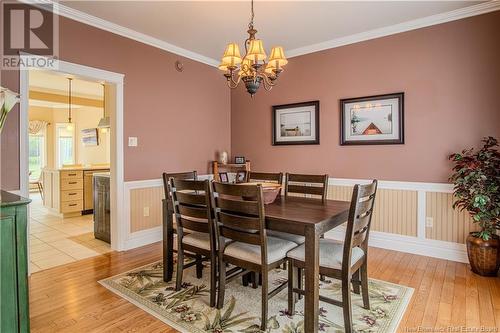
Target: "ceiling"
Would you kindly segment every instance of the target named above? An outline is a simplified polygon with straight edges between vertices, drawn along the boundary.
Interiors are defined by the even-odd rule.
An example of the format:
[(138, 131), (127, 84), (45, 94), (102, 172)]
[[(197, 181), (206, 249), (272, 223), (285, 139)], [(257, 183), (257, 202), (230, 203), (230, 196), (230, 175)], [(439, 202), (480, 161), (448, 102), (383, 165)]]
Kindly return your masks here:
[[(469, 6), (477, 5), (480, 1), (294, 1), (255, 1), (255, 28), (259, 31), (257, 37), (263, 40), (268, 53), (273, 45), (282, 45), (288, 55), (306, 54), (311, 45), (323, 44), (371, 31), (460, 9)], [(250, 1), (97, 1), (60, 1), (63, 5), (133, 30), (216, 61), (220, 58), (227, 42), (238, 42), (242, 48), (250, 15)]]
[[(64, 95), (68, 95), (69, 84), (68, 83), (68, 77), (73, 78), (72, 83), (72, 96), (82, 97), (101, 100), (103, 99), (103, 88), (101, 83), (79, 79), (73, 76), (42, 70), (30, 70), (29, 77), (29, 87), (30, 91), (36, 91)], [(33, 106), (53, 108), (68, 108), (68, 104), (42, 100), (30, 99), (29, 104)], [(71, 107), (76, 108), (81, 107), (74, 103)]]
[(29, 84), (30, 90), (35, 90), (45, 92), (50, 92), (67, 95), (69, 87), (68, 77), (73, 78), (72, 83), (72, 95), (75, 96), (99, 99), (103, 99), (103, 88), (101, 83), (80, 79), (70, 75), (59, 74), (59, 73), (42, 70), (30, 70), (29, 79)]

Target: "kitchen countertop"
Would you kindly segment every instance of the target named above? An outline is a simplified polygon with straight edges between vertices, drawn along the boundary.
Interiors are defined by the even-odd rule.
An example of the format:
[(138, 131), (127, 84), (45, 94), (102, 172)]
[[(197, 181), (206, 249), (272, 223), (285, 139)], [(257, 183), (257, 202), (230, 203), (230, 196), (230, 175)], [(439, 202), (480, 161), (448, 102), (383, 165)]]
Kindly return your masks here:
[(82, 171), (101, 170), (105, 170), (110, 169), (110, 168), (109, 164), (108, 166), (88, 166), (78, 167), (58, 168), (45, 168), (42, 170), (51, 171)]

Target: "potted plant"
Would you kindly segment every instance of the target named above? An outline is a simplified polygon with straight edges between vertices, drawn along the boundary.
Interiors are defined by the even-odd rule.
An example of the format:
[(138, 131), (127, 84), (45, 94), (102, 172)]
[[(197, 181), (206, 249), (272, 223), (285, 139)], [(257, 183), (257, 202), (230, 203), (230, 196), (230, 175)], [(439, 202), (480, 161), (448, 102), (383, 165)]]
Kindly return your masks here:
[(480, 230), (469, 234), (467, 238), (467, 249), (472, 271), (483, 276), (496, 276), (500, 266), (500, 239), (496, 232), (500, 227), (500, 153), (497, 148), (498, 140), (492, 137), (487, 137), (482, 140), (483, 146), (480, 150), (468, 149), (448, 156), (454, 162), (453, 175), (449, 178), (454, 184), (454, 195), (456, 199), (452, 206), (461, 210), (467, 210), (472, 217), (474, 223), (479, 224)]
[(6, 119), (8, 114), (17, 103), (19, 100), (18, 95), (11, 91), (5, 88), (1, 87), (0, 88), (0, 134), (2, 130)]

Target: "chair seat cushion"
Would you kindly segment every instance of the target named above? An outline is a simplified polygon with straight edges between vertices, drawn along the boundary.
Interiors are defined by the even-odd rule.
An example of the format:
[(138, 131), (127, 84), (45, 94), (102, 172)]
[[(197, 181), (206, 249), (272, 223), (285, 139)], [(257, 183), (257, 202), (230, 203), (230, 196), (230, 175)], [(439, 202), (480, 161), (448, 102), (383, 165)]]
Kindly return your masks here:
[[(323, 267), (337, 269), (342, 269), (343, 253), (343, 248), (344, 246), (342, 242), (337, 241), (329, 239), (319, 239), (319, 250), (320, 266)], [(303, 244), (288, 252), (287, 257), (304, 262), (305, 260), (305, 248), (304, 244)], [(364, 257), (364, 252), (360, 247), (356, 247), (352, 249), (351, 256), (351, 266), (352, 266)]]
[[(240, 242), (235, 242), (228, 245), (224, 250), (224, 254), (229, 256), (235, 258), (258, 264), (261, 264), (261, 246)], [(296, 243), (282, 239), (268, 236), (267, 239), (267, 262), (270, 264), (285, 258), (288, 251), (296, 247)]]
[(279, 238), (286, 240), (291, 241), (299, 245), (304, 243), (305, 241), (305, 237), (300, 235), (291, 234), (289, 233), (271, 230), (268, 230), (267, 233), (268, 236)]
[[(209, 233), (197, 232), (191, 232), (191, 233), (184, 235), (183, 240), (182, 238), (183, 244), (185, 244), (190, 245), (198, 248), (205, 249), (210, 251), (211, 250), (210, 245)], [(221, 238), (223, 239), (225, 243), (226, 243), (232, 240), (225, 238)]]

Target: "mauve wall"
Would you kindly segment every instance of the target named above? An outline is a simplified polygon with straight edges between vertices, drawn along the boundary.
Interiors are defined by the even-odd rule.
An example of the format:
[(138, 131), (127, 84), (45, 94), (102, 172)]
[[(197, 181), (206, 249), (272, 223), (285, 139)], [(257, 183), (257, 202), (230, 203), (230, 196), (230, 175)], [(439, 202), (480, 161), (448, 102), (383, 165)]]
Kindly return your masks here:
[[(209, 161), (214, 160), (216, 150), (230, 150), (230, 93), (226, 86), (225, 81), (217, 69), (141, 43), (61, 17), (60, 22), (60, 56), (62, 60), (125, 74), (124, 93), (124, 133), (125, 181), (160, 178), (163, 171), (179, 171), (195, 169), (204, 174), (208, 172)], [(18, 112), (9, 115), (2, 137), (2, 189), (19, 189), (18, 122)], [(19, 92), (18, 73), (11, 72), (6, 75), (2, 74), (2, 85), (6, 85)], [(127, 147), (128, 136), (138, 136), (138, 147)], [(174, 62), (179, 59), (184, 63), (184, 70), (181, 74), (174, 69)]]
[[(491, 135), (500, 138), (500, 42), (500, 11), (479, 16), (297, 57), (291, 58), (276, 87), (270, 92), (259, 91), (253, 99), (242, 89), (233, 92), (231, 97), (232, 149), (233, 155), (242, 155), (251, 160), (253, 169), (263, 171), (285, 171), (309, 173), (327, 173), (332, 177), (431, 182), (447, 182), (451, 165), (447, 160), (447, 155), (464, 147), (477, 146), (481, 137)], [(405, 91), (405, 144), (378, 146), (339, 146), (339, 99), (397, 92)], [(320, 145), (308, 146), (271, 146), (271, 106), (320, 99)]]

